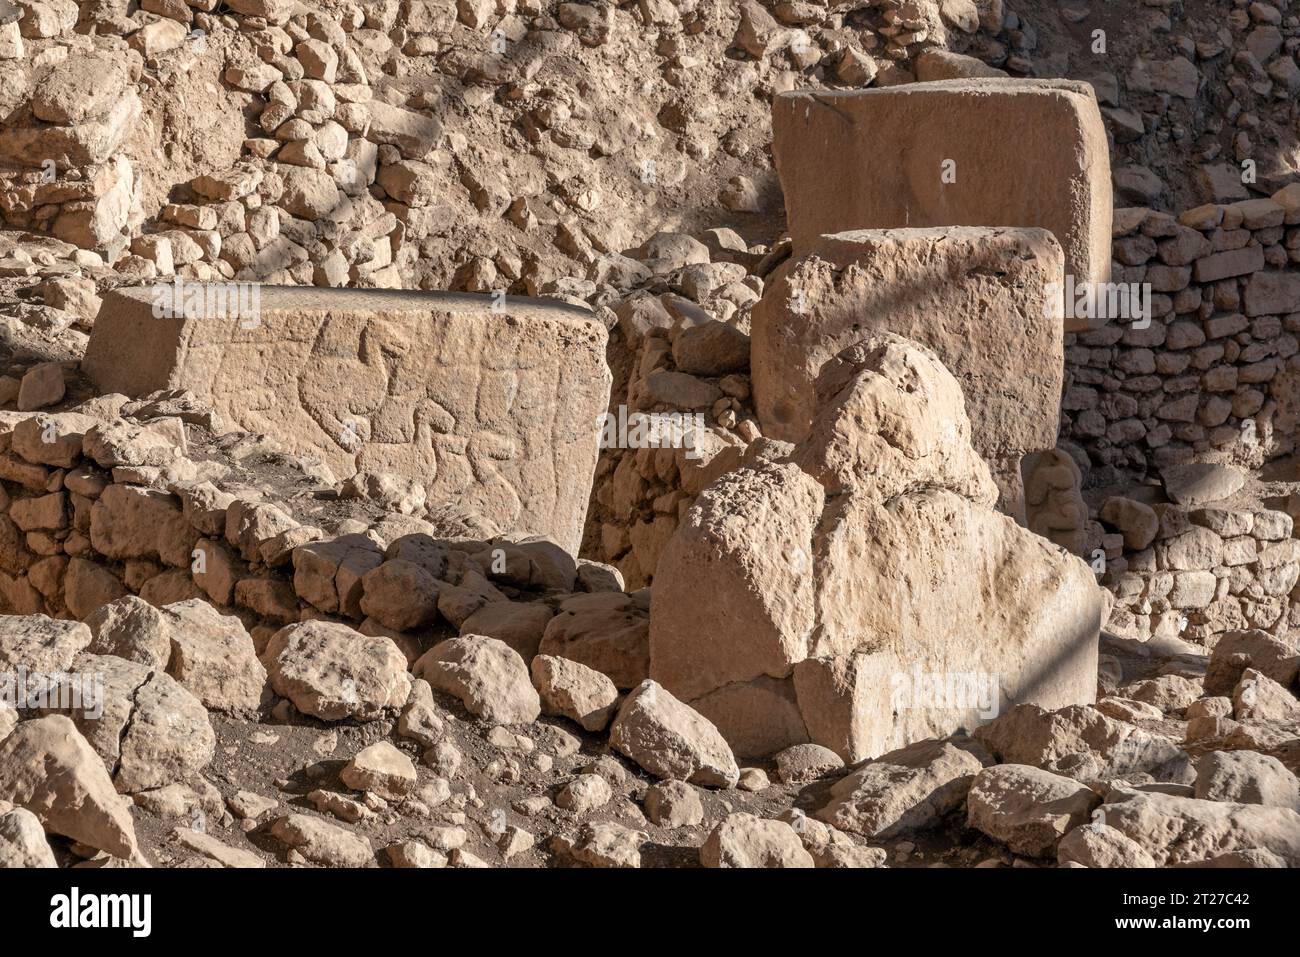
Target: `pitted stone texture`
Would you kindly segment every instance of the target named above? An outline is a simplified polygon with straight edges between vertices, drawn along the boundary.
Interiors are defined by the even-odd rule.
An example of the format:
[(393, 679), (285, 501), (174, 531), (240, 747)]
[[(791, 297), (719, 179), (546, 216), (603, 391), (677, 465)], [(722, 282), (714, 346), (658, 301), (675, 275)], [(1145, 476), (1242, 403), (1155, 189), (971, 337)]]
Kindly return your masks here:
[(286, 626), (273, 636), (264, 654), (271, 685), (276, 692), (290, 699), (299, 710), (329, 722), (351, 717), (365, 721), (380, 717), (384, 710), (401, 708), (409, 698), (411, 683), (404, 656), (393, 641), (384, 637), (366, 637), (339, 622), (310, 621)]
[[(1051, 708), (1094, 701), (1102, 594), (1086, 564), (991, 509), (996, 494), (986, 464), (974, 453), (957, 383), (928, 349), (893, 334), (879, 334), (847, 349), (826, 366), (810, 436), (784, 461), (770, 459), (728, 474), (701, 493), (665, 552), (652, 596), (651, 678), (717, 721), (733, 747), (749, 753), (760, 739), (775, 749), (809, 739), (853, 761), (986, 722), (1015, 702), (1032, 701)], [(762, 679), (791, 680), (802, 726), (784, 708), (716, 707), (718, 696)], [(963, 675), (961, 694), (935, 694), (934, 683)], [(765, 731), (740, 730), (731, 713), (753, 715)]]
[(154, 318), (151, 288), (119, 290), (106, 295), (83, 366), (100, 391), (140, 395), (159, 389), (187, 388), (212, 404), (225, 420), (242, 429), (268, 434), (294, 453), (320, 455), (340, 477), (359, 471), (387, 472), (425, 482), (430, 508), (454, 500), (510, 530), (550, 535), (572, 552), (577, 552), (597, 455), (596, 417), (606, 409), (611, 379), (604, 360), (606, 333), (586, 310), (540, 300), (509, 298), (499, 314), (488, 296), (390, 291), (262, 287), (258, 321), (215, 318)]
[(784, 265), (753, 312), (751, 367), (755, 400), (764, 436), (798, 443), (807, 436), (818, 400), (815, 383), (825, 362), (872, 332), (892, 332), (928, 346), (962, 387), (974, 448), (989, 462), (1053, 447), (1057, 436), (1064, 361), (1061, 324), (1044, 310), (1046, 284), (1060, 281), (1063, 261), (1060, 246), (1045, 229), (966, 228), (862, 230), (818, 237), (805, 256)]
[(0, 625), (0, 673), (14, 673), (20, 668), (36, 673), (51, 674), (67, 671), (78, 653), (84, 650), (92, 641), (92, 631), (86, 624), (56, 620), (43, 615), (22, 617), (4, 616)]
[(1154, 858), (1158, 866), (1180, 865), (1208, 859), (1223, 854), (1259, 848), (1281, 857), (1289, 867), (1300, 866), (1300, 813), (1287, 808), (1204, 800), (1157, 793), (1145, 793), (1118, 786), (1111, 789), (1100, 809), (1103, 821), (1137, 843)]
[(1079, 282), (1107, 281), (1111, 262), (1112, 189), (1107, 138), (1092, 87), (1076, 81), (981, 78), (919, 83), (872, 90), (782, 93), (773, 99), (773, 152), (783, 187), (795, 255), (807, 253), (821, 235), (855, 229), (945, 226), (1036, 226), (1051, 230), (1065, 250), (1065, 271)]
[(104, 764), (70, 719), (62, 715), (52, 715), (22, 723), (0, 743), (0, 799), (25, 808), (37, 816), (48, 832), (61, 834), (124, 859), (136, 858), (139, 852), (128, 803), (117, 794)]

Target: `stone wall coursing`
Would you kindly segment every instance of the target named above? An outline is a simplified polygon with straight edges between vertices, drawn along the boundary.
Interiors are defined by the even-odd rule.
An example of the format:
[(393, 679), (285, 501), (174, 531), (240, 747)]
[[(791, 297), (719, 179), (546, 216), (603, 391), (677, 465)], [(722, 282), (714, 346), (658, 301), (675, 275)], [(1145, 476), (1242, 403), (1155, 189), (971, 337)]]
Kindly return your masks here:
[(1251, 469), (1295, 450), (1300, 410), (1300, 183), (1267, 198), (1197, 207), (1175, 216), (1141, 207), (1115, 210), (1112, 280), (1117, 283), (1151, 283), (1152, 321), (1144, 330), (1119, 321), (1067, 336), (1061, 438), (1087, 454), (1086, 485), (1108, 486), (1157, 474), (1162, 467), (1194, 459), (1230, 462)]
[[(128, 404), (124, 396), (106, 396), (70, 412), (0, 413), (0, 615), (45, 615), (82, 620), (106, 603), (134, 595), (157, 607), (198, 598), (243, 621), (260, 654), (273, 634), (287, 623), (318, 619), (346, 622), (366, 635), (390, 637), (411, 662), (435, 642), (463, 632), (498, 637), (530, 660), (548, 639), (569, 658), (598, 666), (618, 657), (624, 681), (634, 685), (648, 674), (648, 594), (626, 595), (616, 570), (572, 557), (547, 538), (499, 537), (475, 515), (444, 513), (429, 521), (409, 513), (409, 502), (383, 493), (344, 499), (321, 490), (321, 481), (262, 437), (236, 432), (194, 443), (194, 409), (160, 396)], [(580, 608), (565, 607), (578, 594)]]
[[(1152, 312), (1149, 328), (1114, 320), (1066, 337), (1066, 383), (1062, 403), (1061, 449), (1072, 456), (1091, 511), (1079, 513), (1080, 498), (1064, 474), (1054, 483), (1051, 469), (1041, 473), (1039, 493), (1076, 503), (1054, 511), (1082, 517), (1077, 525), (1062, 520), (1044, 533), (1094, 562), (1102, 583), (1116, 596), (1107, 629), (1123, 637), (1204, 643), (1225, 630), (1255, 628), (1282, 635), (1300, 624), (1300, 543), (1294, 537), (1295, 477), (1277, 466), (1257, 479), (1244, 475), (1295, 453), (1300, 422), (1300, 185), (1290, 185), (1268, 198), (1200, 206), (1176, 216), (1140, 207), (1115, 210), (1112, 281), (1151, 284)], [(1219, 493), (1193, 501), (1175, 494), (1178, 468), (1192, 462), (1221, 466)]]
[(788, 245), (769, 255), (766, 246), (749, 246), (731, 229), (711, 229), (695, 237), (680, 233), (655, 233), (608, 278), (621, 284), (620, 294), (602, 307), (611, 325), (608, 359), (614, 377), (609, 415), (621, 424), (639, 415), (671, 417), (689, 429), (676, 440), (655, 447), (636, 440), (629, 429), (623, 446), (605, 442), (597, 467), (582, 554), (617, 566), (631, 590), (650, 583), (660, 556), (698, 494), (718, 476), (741, 465), (748, 447), (761, 434), (751, 396), (750, 361), (750, 310), (762, 294), (763, 277), (788, 250)]
[(1175, 639), (1204, 645), (1224, 631), (1259, 629), (1282, 636), (1300, 625), (1300, 593), (1295, 589), (1300, 576), (1300, 540), (1295, 539), (1293, 517), (1288, 512), (1256, 505), (1187, 507), (1166, 503), (1148, 504), (1116, 496), (1101, 503), (1102, 522), (1121, 531), (1106, 534), (1102, 542), (1108, 557), (1102, 582), (1116, 598), (1107, 628), (1116, 635), (1145, 641)]

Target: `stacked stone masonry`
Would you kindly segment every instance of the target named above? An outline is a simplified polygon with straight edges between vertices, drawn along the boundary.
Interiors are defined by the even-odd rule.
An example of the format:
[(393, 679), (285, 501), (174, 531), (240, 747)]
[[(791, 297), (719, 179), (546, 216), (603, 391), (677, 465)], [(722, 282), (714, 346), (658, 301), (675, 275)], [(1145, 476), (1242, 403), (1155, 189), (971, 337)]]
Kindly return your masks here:
[[(157, 608), (197, 599), (241, 620), (261, 654), (275, 631), (290, 623), (318, 619), (348, 623), (365, 635), (391, 639), (411, 664), (436, 641), (466, 633), (501, 639), (529, 661), (540, 649), (564, 648), (564, 657), (605, 667), (617, 659), (620, 686), (632, 687), (648, 675), (648, 594), (626, 594), (616, 570), (572, 557), (550, 538), (500, 534), (483, 516), (456, 509), (426, 510), (412, 487), (354, 488), (333, 502), (317, 502), (322, 476), (263, 438), (233, 431), (216, 440), (206, 429), (186, 424), (181, 417), (215, 421), (195, 403), (157, 397), (130, 403), (121, 395), (103, 397), (78, 412), (0, 415), (0, 606), (9, 614), (85, 619), (105, 604), (136, 595)], [(257, 484), (247, 481), (254, 466), (262, 470)], [(267, 485), (268, 468), (280, 478)]]
[(1062, 437), (1088, 452), (1090, 485), (1107, 485), (1156, 473), (1165, 465), (1205, 458), (1257, 468), (1267, 460), (1295, 452), (1300, 408), (1300, 185), (1291, 185), (1270, 197), (1197, 207), (1177, 216), (1141, 207), (1115, 210), (1112, 282), (1151, 284), (1151, 322), (1146, 329), (1115, 322), (1067, 337)]

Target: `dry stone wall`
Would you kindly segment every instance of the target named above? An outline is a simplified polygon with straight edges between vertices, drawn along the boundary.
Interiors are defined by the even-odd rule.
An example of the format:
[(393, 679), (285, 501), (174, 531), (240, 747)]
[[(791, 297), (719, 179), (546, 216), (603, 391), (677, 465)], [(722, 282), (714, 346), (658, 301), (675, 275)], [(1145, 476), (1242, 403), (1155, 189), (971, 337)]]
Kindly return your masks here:
[[(264, 438), (233, 431), (216, 438), (197, 421), (219, 422), (196, 402), (163, 397), (131, 403), (123, 396), (108, 396), (79, 411), (3, 415), (0, 438), (0, 605), (5, 613), (85, 620), (103, 606), (126, 599), (160, 607), (198, 600), (242, 621), (260, 654), (275, 631), (295, 621), (328, 620), (350, 624), (364, 635), (389, 638), (413, 661), (435, 641), (463, 632), (501, 639), (528, 661), (544, 646), (578, 662), (621, 663), (615, 673), (626, 688), (647, 677), (649, 596), (625, 594), (616, 570), (572, 557), (551, 539), (498, 533), (493, 524), (464, 507), (424, 509), (420, 498), (399, 484), (322, 486), (322, 475)], [(575, 607), (565, 604), (577, 594), (588, 596)]]
[(1061, 479), (1057, 505), (1045, 502), (1051, 473), (1043, 472), (1041, 521), (1056, 528), (1045, 532), (1088, 558), (1117, 597), (1108, 627), (1116, 634), (1143, 639), (1203, 643), (1225, 630), (1251, 628), (1284, 635), (1300, 623), (1300, 598), (1294, 587), (1300, 571), (1293, 535), (1296, 477), (1287, 463), (1296, 450), (1300, 335), (1300, 190), (1289, 185), (1271, 197), (1205, 205), (1174, 215), (1140, 207), (1115, 210), (1113, 281), (1123, 284), (1150, 284), (1150, 322), (1108, 322), (1067, 337), (1061, 431), (1064, 471), (1077, 470), (1083, 496)]
[(1088, 452), (1090, 484), (1107, 485), (1157, 474), (1164, 466), (1201, 458), (1254, 467), (1295, 450), (1300, 403), (1297, 335), (1300, 327), (1300, 186), (1292, 185), (1267, 198), (1201, 206), (1176, 216), (1144, 208), (1116, 209), (1113, 278), (1116, 283), (1150, 283), (1152, 320), (1146, 329), (1116, 322), (1067, 338), (1066, 358), (1068, 378), (1062, 402), (1062, 437)]

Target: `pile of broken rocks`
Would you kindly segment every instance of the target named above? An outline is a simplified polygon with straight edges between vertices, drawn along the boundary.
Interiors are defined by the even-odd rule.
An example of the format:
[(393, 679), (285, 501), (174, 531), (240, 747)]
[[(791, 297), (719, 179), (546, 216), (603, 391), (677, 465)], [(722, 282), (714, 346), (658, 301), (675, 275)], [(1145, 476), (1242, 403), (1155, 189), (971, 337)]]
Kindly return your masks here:
[(302, 621), (277, 630), (260, 654), (238, 620), (197, 599), (156, 608), (131, 596), (106, 605), (85, 623), (35, 616), (7, 618), (0, 634), (0, 668), (7, 672), (96, 674), (103, 679), (103, 713), (0, 707), (0, 861), (9, 866), (390, 866), (405, 867), (579, 866), (840, 867), (915, 866), (1115, 867), (1120, 866), (1279, 867), (1300, 865), (1300, 703), (1295, 694), (1300, 648), (1261, 632), (1226, 633), (1208, 657), (1161, 653), (1160, 643), (1108, 640), (1100, 666), (1098, 703), (1050, 711), (1022, 704), (969, 735), (923, 741), (849, 767), (833, 751), (811, 743), (788, 747), (760, 766), (742, 768), (714, 725), (649, 678), (623, 695), (607, 675), (569, 659), (539, 653), (530, 662), (500, 639), (465, 633), (438, 643), (410, 665), (392, 642), (332, 621)]

